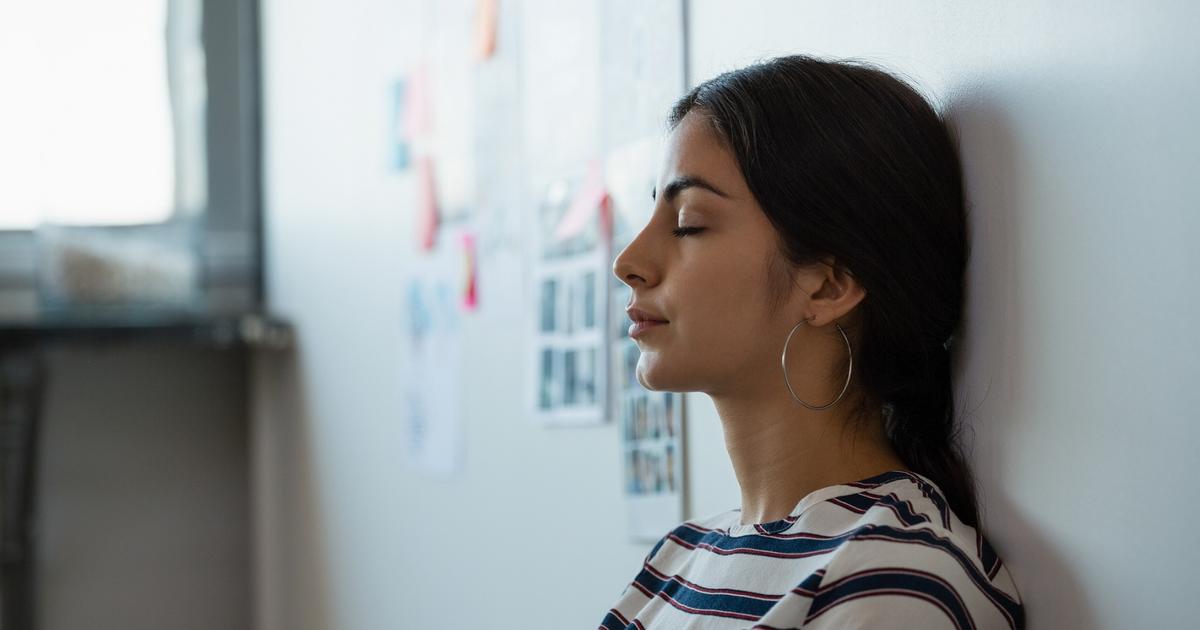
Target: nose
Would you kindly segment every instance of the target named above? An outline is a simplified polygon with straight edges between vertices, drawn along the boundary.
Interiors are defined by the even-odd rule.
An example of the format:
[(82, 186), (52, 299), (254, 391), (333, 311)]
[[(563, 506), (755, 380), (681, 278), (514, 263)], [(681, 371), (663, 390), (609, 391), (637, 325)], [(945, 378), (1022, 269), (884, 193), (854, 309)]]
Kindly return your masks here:
[(637, 247), (639, 239), (635, 238), (618, 254), (614, 261), (613, 268), (613, 273), (619, 280), (633, 288), (639, 281), (644, 284), (650, 282), (650, 275), (638, 257), (638, 251)]

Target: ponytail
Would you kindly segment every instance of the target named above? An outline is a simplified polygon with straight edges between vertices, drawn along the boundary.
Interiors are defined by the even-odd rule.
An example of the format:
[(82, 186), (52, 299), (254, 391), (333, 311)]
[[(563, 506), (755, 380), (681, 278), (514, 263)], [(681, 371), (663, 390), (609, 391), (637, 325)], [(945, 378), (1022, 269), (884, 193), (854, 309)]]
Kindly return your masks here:
[(954, 513), (967, 525), (978, 528), (979, 516), (973, 474), (960, 450), (959, 429), (954, 413), (951, 373), (951, 355), (947, 350), (939, 348), (934, 351), (924, 373), (914, 380), (914, 386), (907, 392), (893, 396), (892, 402), (884, 405), (885, 430), (893, 447), (908, 467), (933, 481), (942, 492)]

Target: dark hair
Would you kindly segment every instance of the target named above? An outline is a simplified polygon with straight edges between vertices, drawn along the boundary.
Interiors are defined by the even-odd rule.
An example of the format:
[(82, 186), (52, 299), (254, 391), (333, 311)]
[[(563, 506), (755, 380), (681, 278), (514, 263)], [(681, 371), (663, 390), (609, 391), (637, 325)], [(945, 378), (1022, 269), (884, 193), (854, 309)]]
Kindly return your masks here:
[[(674, 105), (667, 122), (673, 130), (691, 110), (704, 115), (735, 156), (747, 184), (778, 234), (779, 254), (768, 272), (772, 311), (783, 302), (793, 277), (784, 261), (796, 268), (816, 264), (830, 255), (865, 288), (866, 296), (858, 306), (854, 373), (856, 377), (853, 416), (863, 423), (882, 417), (888, 438), (907, 466), (935, 482), (960, 520), (978, 529), (979, 517), (973, 475), (959, 449), (951, 376), (951, 355), (943, 344), (959, 326), (962, 316), (965, 268), (969, 252), (961, 167), (951, 128), (913, 86), (870, 63), (857, 60), (824, 60), (802, 54), (771, 59), (724, 73), (693, 88)], [(848, 356), (834, 374), (846, 374)]]

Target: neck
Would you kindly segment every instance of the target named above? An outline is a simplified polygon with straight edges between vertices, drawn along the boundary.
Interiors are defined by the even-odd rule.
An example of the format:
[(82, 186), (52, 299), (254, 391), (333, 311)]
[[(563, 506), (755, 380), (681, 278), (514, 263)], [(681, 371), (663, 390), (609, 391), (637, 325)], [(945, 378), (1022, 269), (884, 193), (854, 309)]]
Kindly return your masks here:
[[(711, 395), (723, 425), (726, 446), (741, 490), (741, 524), (770, 522), (787, 517), (805, 495), (823, 487), (866, 478), (886, 471), (907, 468), (886, 439), (881, 416), (865, 425), (843, 429), (850, 421), (848, 396), (829, 409), (813, 411), (794, 401), (786, 388), (778, 387), (774, 391), (739, 395)], [(775, 392), (783, 390), (782, 398)]]

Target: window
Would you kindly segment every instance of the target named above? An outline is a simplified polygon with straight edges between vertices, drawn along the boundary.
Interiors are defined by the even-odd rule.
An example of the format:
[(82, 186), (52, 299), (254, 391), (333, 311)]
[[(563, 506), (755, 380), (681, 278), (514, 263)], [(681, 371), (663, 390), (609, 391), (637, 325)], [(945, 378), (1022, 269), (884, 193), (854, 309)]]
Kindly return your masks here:
[(0, 229), (33, 229), (39, 220), (68, 224), (113, 225), (162, 222), (176, 213), (195, 214), (204, 208), (204, 138), (205, 72), (201, 33), (201, 0), (141, 0), (112, 3), (83, 0), (40, 0), (0, 5), (0, 78), (5, 96), (0, 105), (0, 170)]
[(207, 303), (211, 312), (241, 312), (259, 307), (259, 82), (257, 4), (256, 0), (122, 0), (116, 3), (87, 0), (38, 0), (34, 2), (0, 2), (0, 134), (0, 320), (37, 315), (35, 228), (42, 220), (54, 224), (137, 227), (190, 217), (201, 227), (202, 273)]

